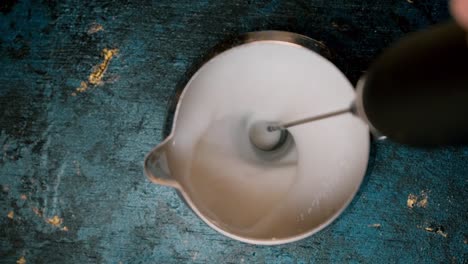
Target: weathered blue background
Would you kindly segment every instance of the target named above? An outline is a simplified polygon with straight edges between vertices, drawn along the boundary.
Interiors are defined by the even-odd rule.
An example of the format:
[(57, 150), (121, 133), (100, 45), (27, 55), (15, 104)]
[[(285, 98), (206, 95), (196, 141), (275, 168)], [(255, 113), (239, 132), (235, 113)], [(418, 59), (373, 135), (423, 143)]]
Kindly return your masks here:
[[(387, 142), (373, 144), (368, 173), (357, 197), (340, 218), (320, 233), (299, 242), (281, 246), (267, 247), (247, 245), (227, 238), (212, 230), (190, 212), (171, 189), (150, 184), (142, 174), (142, 161), (145, 153), (162, 140), (166, 113), (176, 85), (190, 65), (210, 47), (229, 36), (249, 31), (269, 29), (287, 30), (307, 35), (323, 42), (332, 52), (334, 61), (353, 83), (382, 49), (406, 33), (449, 18), (446, 0), (353, 0), (191, 1), (187, 0), (155, 1), (60, 1), (4, 1), (0, 4), (0, 262), (14, 263), (22, 257), (29, 263), (176, 263), (185, 262), (208, 263), (307, 263), (311, 262), (394, 263), (466, 263), (468, 258), (468, 217), (467, 202), (468, 148), (456, 147), (430, 150), (417, 150)], [(102, 84), (72, 97), (81, 81), (86, 81), (94, 66), (102, 62), (101, 51), (105, 48), (118, 48), (120, 53), (110, 63)], [(421, 195), (421, 190), (428, 194), (428, 206), (407, 208), (408, 194)], [(64, 220), (58, 228), (46, 221), (56, 215)], [(447, 236), (426, 231), (426, 227), (443, 229)], [(93, 33), (88, 29), (102, 24), (103, 30)], [(14, 212), (13, 220), (6, 215)]]

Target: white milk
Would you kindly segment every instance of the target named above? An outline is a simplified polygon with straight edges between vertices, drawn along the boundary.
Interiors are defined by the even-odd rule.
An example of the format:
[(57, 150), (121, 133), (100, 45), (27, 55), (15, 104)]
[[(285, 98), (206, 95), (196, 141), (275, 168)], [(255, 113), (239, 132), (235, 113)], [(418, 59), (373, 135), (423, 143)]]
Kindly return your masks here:
[(290, 129), (296, 145), (287, 154), (274, 161), (265, 160), (254, 151), (248, 139), (248, 128), (255, 121), (289, 121), (349, 107), (354, 97), (354, 92), (350, 83), (335, 66), (314, 52), (296, 45), (282, 42), (262, 41), (243, 45), (222, 53), (203, 66), (188, 84), (178, 112), (175, 134), (168, 153), (169, 166), (173, 177), (181, 184), (198, 210), (222, 229), (248, 237), (261, 238), (281, 237), (299, 234), (319, 225), (339, 212), (357, 189), (365, 171), (368, 156), (369, 140), (367, 128), (361, 121), (349, 114), (299, 126)]

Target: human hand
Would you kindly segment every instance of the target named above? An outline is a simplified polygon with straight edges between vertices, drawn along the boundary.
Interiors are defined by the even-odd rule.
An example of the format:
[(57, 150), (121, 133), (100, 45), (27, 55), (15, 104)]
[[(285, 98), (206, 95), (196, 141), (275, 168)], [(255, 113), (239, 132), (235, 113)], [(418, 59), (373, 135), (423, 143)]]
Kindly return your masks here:
[(452, 0), (450, 4), (450, 6), (451, 12), (455, 19), (458, 23), (460, 25), (467, 30), (468, 30), (468, 0)]

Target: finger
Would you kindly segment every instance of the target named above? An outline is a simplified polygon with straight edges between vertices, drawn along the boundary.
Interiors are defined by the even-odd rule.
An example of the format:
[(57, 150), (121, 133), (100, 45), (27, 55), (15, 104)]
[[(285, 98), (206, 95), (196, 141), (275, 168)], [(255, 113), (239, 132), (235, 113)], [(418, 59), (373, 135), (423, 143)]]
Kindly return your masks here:
[(452, 0), (450, 6), (451, 12), (457, 22), (463, 27), (467, 30), (468, 30), (468, 0)]

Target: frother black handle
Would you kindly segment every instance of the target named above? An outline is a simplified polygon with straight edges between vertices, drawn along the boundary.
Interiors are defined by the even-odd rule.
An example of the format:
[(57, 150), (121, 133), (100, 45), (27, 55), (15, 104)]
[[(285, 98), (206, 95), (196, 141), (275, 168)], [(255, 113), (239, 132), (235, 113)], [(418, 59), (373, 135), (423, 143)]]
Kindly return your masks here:
[(366, 75), (361, 98), (363, 108), (368, 120), (374, 128), (391, 139), (405, 144), (429, 146), (449, 144), (468, 143), (468, 34), (453, 21), (445, 24), (439, 25), (422, 32), (411, 34), (396, 43), (384, 52), (371, 66)]

